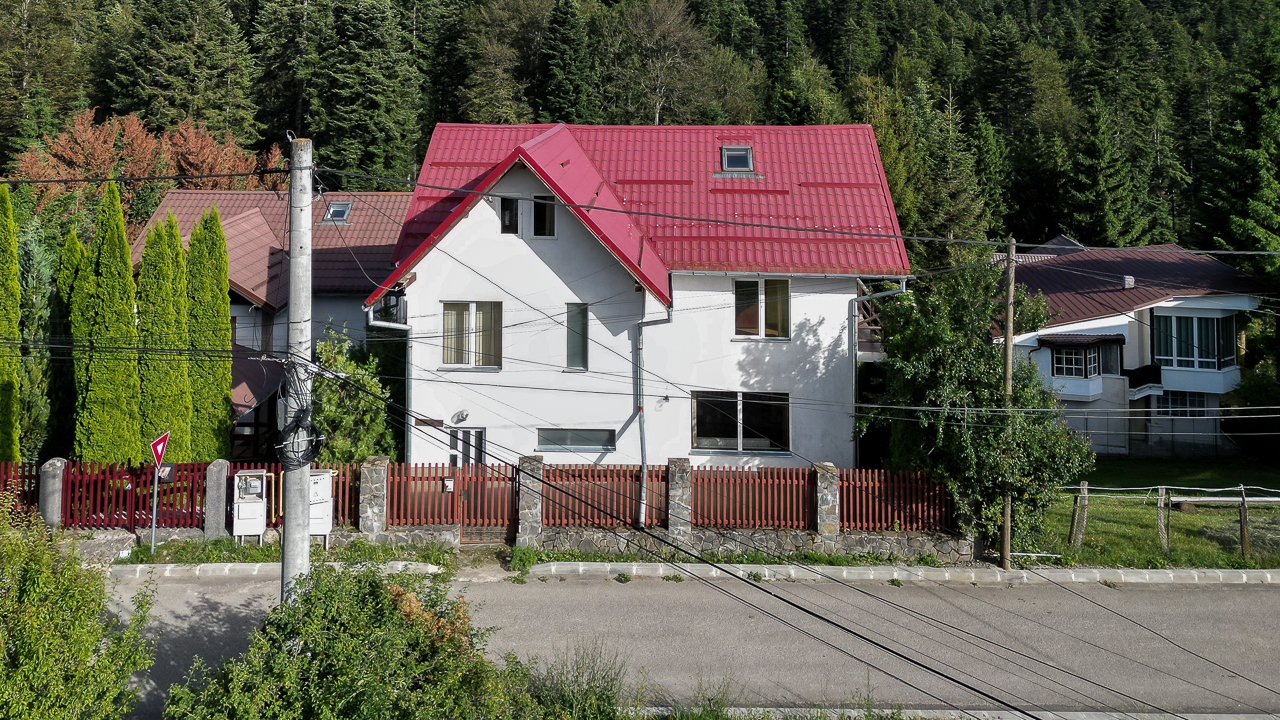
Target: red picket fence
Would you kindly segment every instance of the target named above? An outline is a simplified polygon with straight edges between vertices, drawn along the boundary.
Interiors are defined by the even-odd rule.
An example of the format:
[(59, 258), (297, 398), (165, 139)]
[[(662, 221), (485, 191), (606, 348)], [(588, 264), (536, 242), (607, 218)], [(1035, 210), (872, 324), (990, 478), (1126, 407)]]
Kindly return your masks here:
[[(150, 465), (138, 467), (114, 464), (90, 463), (71, 463), (65, 468), (63, 480), (62, 515), (64, 527), (104, 529), (119, 528), (131, 531), (151, 524), (153, 469)], [(175, 481), (159, 486), (156, 519), (157, 527), (174, 528), (203, 528), (204, 517), (205, 463), (183, 463), (175, 465)]]
[(735, 528), (775, 527), (809, 529), (816, 521), (815, 499), (816, 471), (810, 468), (749, 468), (704, 466), (692, 468), (692, 523), (696, 526)]
[(897, 530), (924, 531), (948, 530), (952, 528), (954, 513), (953, 501), (945, 485), (931, 482), (924, 472), (892, 472), (885, 470), (861, 470), (841, 469), (839, 473), (840, 507), (840, 524), (842, 529), (869, 531), (893, 530), (897, 521)]
[(4, 462), (0, 465), (0, 494), (13, 493), (17, 507), (25, 507), (34, 510), (38, 505), (38, 491), (39, 467), (36, 463)]
[[(640, 501), (640, 465), (546, 465), (544, 472), (543, 524), (549, 526), (614, 526), (631, 524), (637, 520)], [(666, 466), (648, 466), (647, 511), (646, 524), (657, 526), (667, 524), (667, 470)]]
[(447, 492), (445, 480), (453, 478), (454, 469), (446, 465), (412, 465), (404, 463), (391, 463), (388, 468), (387, 489), (387, 526), (442, 524), (458, 524), (457, 488), (452, 492)]

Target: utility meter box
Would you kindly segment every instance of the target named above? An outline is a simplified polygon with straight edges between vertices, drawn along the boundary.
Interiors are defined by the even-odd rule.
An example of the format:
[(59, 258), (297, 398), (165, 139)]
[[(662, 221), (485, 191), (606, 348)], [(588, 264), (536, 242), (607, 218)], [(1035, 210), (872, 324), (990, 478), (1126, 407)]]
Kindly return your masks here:
[(310, 474), (310, 489), (309, 493), (310, 511), (310, 525), (309, 534), (328, 536), (333, 526), (333, 479), (331, 470), (321, 470), (311, 469)]
[(270, 475), (264, 470), (246, 470), (235, 473), (232, 524), (232, 535), (236, 537), (253, 536), (261, 536), (265, 533), (267, 517), (267, 479)]

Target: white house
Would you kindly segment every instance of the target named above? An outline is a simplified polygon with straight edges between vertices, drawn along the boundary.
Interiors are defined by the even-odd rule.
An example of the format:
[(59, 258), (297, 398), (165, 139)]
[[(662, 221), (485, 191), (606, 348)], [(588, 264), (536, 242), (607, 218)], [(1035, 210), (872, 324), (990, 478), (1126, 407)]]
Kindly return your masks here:
[(1235, 446), (1219, 432), (1219, 397), (1238, 386), (1237, 339), (1239, 313), (1257, 308), (1256, 294), (1264, 288), (1226, 263), (1170, 245), (1125, 249), (1085, 248), (1068, 240), (1059, 239), (1019, 260), (1017, 282), (1031, 292), (1043, 294), (1056, 315), (1041, 331), (1017, 336), (1014, 343), (1038, 365), (1042, 375), (1063, 401), (1069, 424), (1088, 435), (1096, 452), (1107, 454), (1172, 454), (1231, 453)]
[[(821, 460), (848, 467), (854, 460), (852, 408), (860, 297), (873, 285), (903, 281), (910, 271), (872, 130), (867, 126), (789, 127), (699, 127), (491, 126), (438, 124), (420, 174), (417, 188), (396, 251), (397, 269), (365, 302), (370, 309), (393, 310), (409, 330), (409, 405), (417, 414), (442, 421), (442, 426), (420, 420), (407, 445), (410, 462), (464, 463), (510, 461), (518, 455), (542, 454), (547, 462), (664, 463), (668, 457), (691, 457), (694, 463), (800, 466)], [(864, 360), (873, 357), (870, 329), (862, 327)]]

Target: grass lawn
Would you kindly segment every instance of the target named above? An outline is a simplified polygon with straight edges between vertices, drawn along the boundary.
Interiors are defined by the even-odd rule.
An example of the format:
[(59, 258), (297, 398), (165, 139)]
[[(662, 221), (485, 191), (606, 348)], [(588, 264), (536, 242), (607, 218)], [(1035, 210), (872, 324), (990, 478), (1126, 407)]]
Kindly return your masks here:
[[(174, 541), (157, 546), (154, 556), (148, 546), (136, 546), (128, 558), (117, 560), (115, 564), (139, 564), (144, 563), (192, 565), (206, 563), (252, 563), (281, 561), (281, 546), (277, 544), (258, 545), (254, 544), (238, 545), (231, 537), (212, 541)], [(347, 546), (324, 551), (320, 544), (312, 543), (311, 562), (385, 562), (396, 560), (431, 563), (443, 567), (452, 567), (453, 551), (437, 546), (391, 546), (370, 544), (360, 539)]]
[(1247, 560), (1239, 554), (1239, 519), (1237, 506), (1215, 507), (1201, 505), (1196, 512), (1171, 511), (1169, 523), (1170, 550), (1167, 554), (1161, 551), (1157, 534), (1154, 498), (1144, 503), (1138, 499), (1090, 498), (1087, 526), (1081, 550), (1075, 554), (1068, 549), (1067, 540), (1073, 500), (1067, 496), (1051, 507), (1046, 518), (1046, 538), (1040, 551), (1063, 555), (1063, 564), (1151, 569), (1174, 567), (1280, 568), (1280, 507), (1249, 507), (1252, 554)]
[(1128, 487), (1162, 485), (1215, 488), (1235, 487), (1241, 484), (1280, 489), (1280, 466), (1239, 459), (1156, 459), (1108, 458), (1099, 456), (1096, 461), (1095, 471), (1082, 478), (1091, 486), (1110, 487)]

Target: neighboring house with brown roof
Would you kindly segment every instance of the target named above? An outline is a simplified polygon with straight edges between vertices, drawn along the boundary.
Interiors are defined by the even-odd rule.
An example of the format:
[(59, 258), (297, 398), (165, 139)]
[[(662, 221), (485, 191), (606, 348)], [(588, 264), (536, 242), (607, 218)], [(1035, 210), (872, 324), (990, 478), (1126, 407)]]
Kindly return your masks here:
[(1017, 282), (1032, 293), (1042, 293), (1056, 314), (1043, 329), (1015, 337), (1015, 344), (1032, 359), (1066, 406), (1069, 424), (1090, 436), (1095, 452), (1107, 454), (1189, 454), (1232, 451), (1235, 447), (1218, 432), (1219, 397), (1238, 386), (1237, 339), (1239, 313), (1257, 308), (1262, 286), (1241, 272), (1209, 256), (1193, 254), (1174, 245), (1126, 249), (1071, 248), (1066, 252), (1053, 253), (1067, 244), (1055, 238), (1055, 248), (1030, 251), (1044, 259), (1017, 266)]
[[(233, 365), (233, 405), (238, 422), (234, 452), (237, 457), (259, 457), (267, 454), (260, 444), (274, 426), (274, 402), (270, 402), (283, 377), (279, 371), (263, 371), (268, 364), (255, 359), (261, 353), (281, 352), (285, 349), (288, 295), (288, 192), (268, 191), (173, 190), (168, 193), (132, 245), (132, 260), (138, 264), (147, 232), (172, 212), (177, 220), (185, 247), (194, 224), (211, 208), (217, 206), (227, 243), (233, 343), (239, 357)], [(313, 203), (312, 308), (314, 338), (321, 338), (329, 325), (360, 343), (365, 336), (365, 315), (361, 302), (393, 268), (392, 257), (411, 198), (411, 193), (335, 192), (315, 196)]]

